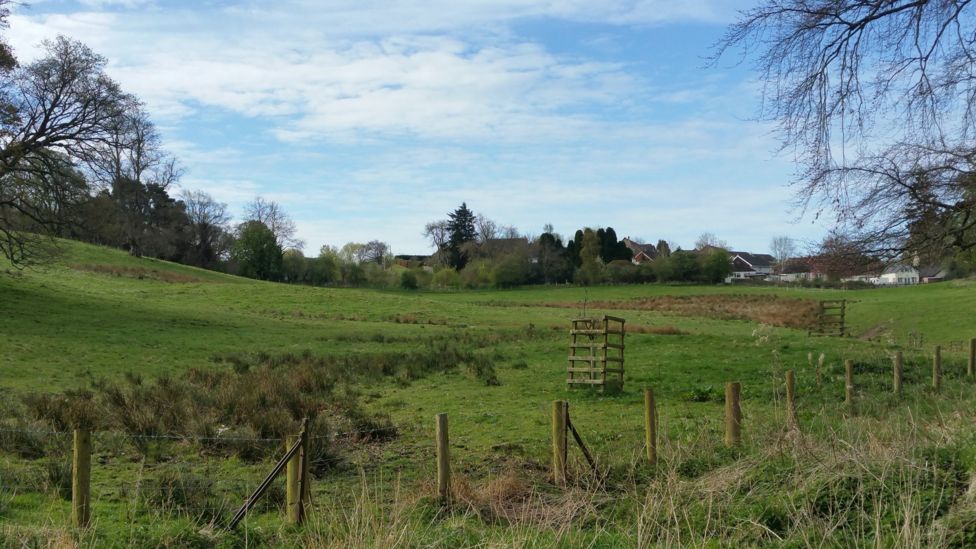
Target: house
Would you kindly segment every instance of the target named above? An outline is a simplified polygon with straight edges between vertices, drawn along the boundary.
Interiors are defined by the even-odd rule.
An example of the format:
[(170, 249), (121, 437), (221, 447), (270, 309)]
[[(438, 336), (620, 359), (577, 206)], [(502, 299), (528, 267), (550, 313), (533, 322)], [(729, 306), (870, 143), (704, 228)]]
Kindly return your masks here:
[(791, 258), (784, 263), (779, 270), (778, 274), (774, 275), (775, 280), (779, 282), (798, 282), (815, 280), (823, 276), (817, 271), (810, 258)]
[(907, 285), (918, 284), (920, 280), (920, 274), (918, 268), (906, 263), (897, 263), (887, 266), (877, 278), (877, 285)]
[(393, 256), (396, 264), (406, 268), (412, 268), (424, 265), (431, 257), (430, 255), (411, 255), (402, 254)]
[(768, 254), (757, 254), (746, 252), (734, 251), (730, 251), (729, 254), (732, 265), (732, 273), (729, 279), (742, 279), (765, 278), (772, 274), (775, 261), (774, 257)]
[(949, 274), (947, 269), (942, 268), (940, 265), (928, 266), (919, 269), (920, 283), (928, 283), (941, 282), (947, 279)]
[(633, 253), (632, 263), (638, 265), (645, 262), (653, 261), (657, 256), (657, 250), (655, 246), (648, 244), (641, 244), (634, 241), (627, 237), (625, 237), (622, 241), (627, 248)]

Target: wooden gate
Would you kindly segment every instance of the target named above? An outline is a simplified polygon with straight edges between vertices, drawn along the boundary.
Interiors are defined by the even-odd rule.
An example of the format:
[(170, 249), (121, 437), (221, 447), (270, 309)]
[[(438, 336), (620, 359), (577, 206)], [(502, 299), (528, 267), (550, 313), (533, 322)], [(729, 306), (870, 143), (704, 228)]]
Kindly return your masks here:
[(819, 302), (819, 308), (816, 321), (808, 330), (808, 336), (832, 336), (843, 337), (847, 335), (847, 328), (845, 323), (846, 303), (846, 299), (839, 300), (823, 300)]

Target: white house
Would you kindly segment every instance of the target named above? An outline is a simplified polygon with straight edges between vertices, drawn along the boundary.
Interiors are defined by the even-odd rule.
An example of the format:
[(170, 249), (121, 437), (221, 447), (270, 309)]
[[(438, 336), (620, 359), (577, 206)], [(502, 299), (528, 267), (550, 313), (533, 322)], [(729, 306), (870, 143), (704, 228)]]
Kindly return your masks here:
[(903, 263), (897, 263), (888, 266), (877, 278), (877, 285), (911, 285), (920, 283), (920, 274), (917, 268), (909, 264)]
[(732, 270), (731, 279), (765, 278), (772, 274), (775, 261), (774, 257), (768, 254), (756, 254), (745, 252), (729, 251)]

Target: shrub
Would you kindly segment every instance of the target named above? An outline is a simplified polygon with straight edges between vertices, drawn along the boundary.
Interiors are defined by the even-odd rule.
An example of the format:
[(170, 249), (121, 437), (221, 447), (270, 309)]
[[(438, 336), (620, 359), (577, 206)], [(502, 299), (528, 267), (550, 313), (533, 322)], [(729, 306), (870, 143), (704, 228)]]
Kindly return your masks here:
[(415, 272), (411, 270), (406, 270), (401, 273), (400, 282), (401, 288), (411, 290), (416, 290), (418, 287), (418, 281), (417, 276)]

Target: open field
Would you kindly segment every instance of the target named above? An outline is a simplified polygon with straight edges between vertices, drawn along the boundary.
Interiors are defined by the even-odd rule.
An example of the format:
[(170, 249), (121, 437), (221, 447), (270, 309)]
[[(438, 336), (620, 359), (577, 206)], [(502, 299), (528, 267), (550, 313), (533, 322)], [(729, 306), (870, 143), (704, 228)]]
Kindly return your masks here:
[[(976, 336), (976, 282), (858, 291), (683, 286), (553, 287), (502, 291), (404, 292), (300, 287), (250, 281), (71, 242), (57, 265), (0, 276), (0, 428), (10, 432), (0, 437), (0, 543), (26, 540), (41, 545), (75, 542), (102, 546), (287, 544), (324, 545), (515, 545), (812, 546), (874, 543), (909, 546), (964, 545), (976, 539), (976, 509), (968, 490), (976, 462), (976, 384), (964, 377), (966, 354), (956, 344)], [(249, 518), (236, 534), (224, 533), (219, 526), (270, 468), (282, 445), (275, 438), (292, 427), (299, 411), (312, 411), (324, 441), (314, 487), (315, 510), (304, 529), (286, 526), (274, 501)], [(569, 321), (584, 311), (589, 315), (615, 314), (637, 329), (627, 335), (626, 387), (616, 396), (565, 389)], [(77, 405), (103, 425), (95, 440), (93, 529), (80, 535), (67, 528), (70, 502), (64, 500), (63, 467), (71, 448), (63, 434)], [(608, 476), (602, 485), (590, 480), (578, 451), (571, 449), (574, 484), (564, 491), (549, 483), (549, 409), (556, 398), (570, 401), (572, 419)], [(449, 413), (452, 457), (460, 503), (444, 512), (433, 501), (434, 414)], [(816, 300), (847, 298), (852, 338), (808, 338), (797, 322)], [(643, 464), (642, 387), (654, 386), (661, 423), (661, 463), (656, 469)], [(744, 446), (730, 450), (722, 447), (724, 382), (743, 383)], [(796, 370), (802, 435), (783, 431), (783, 374)], [(890, 351), (906, 352), (906, 393), (899, 399), (890, 394)], [(931, 346), (943, 345), (944, 390), (936, 396), (928, 387)], [(859, 398), (853, 410), (844, 408), (843, 359), (854, 359)], [(820, 386), (808, 354), (826, 356)], [(922, 349), (909, 347), (912, 332), (923, 335)], [(40, 396), (68, 392), (63, 400)]]

